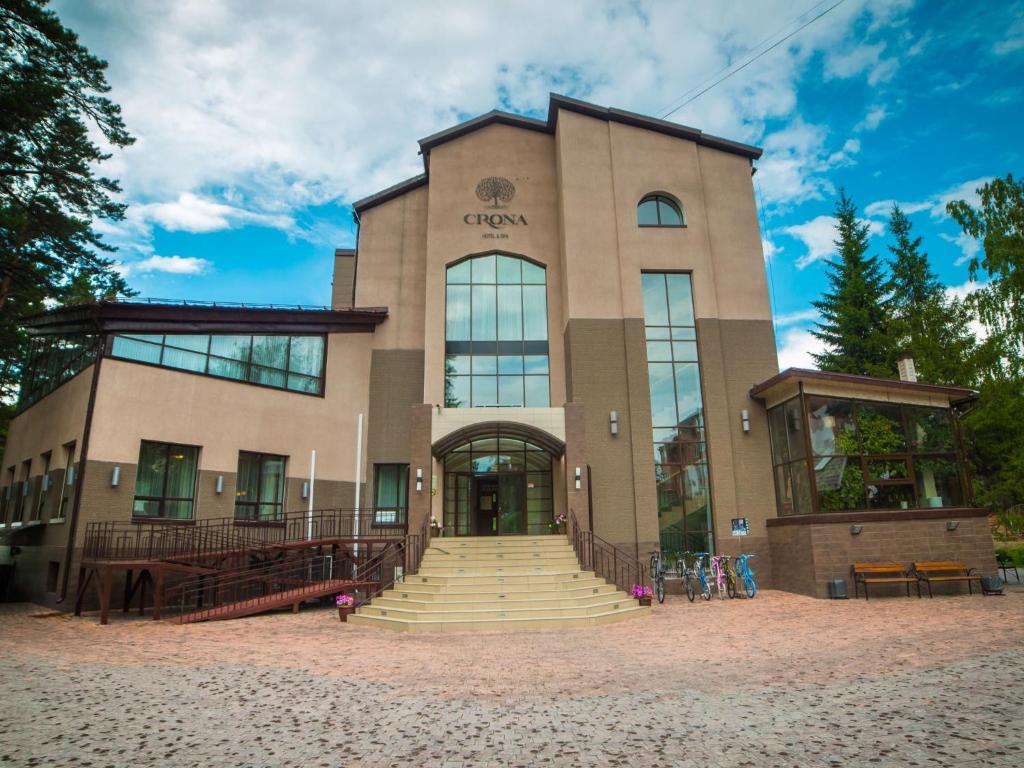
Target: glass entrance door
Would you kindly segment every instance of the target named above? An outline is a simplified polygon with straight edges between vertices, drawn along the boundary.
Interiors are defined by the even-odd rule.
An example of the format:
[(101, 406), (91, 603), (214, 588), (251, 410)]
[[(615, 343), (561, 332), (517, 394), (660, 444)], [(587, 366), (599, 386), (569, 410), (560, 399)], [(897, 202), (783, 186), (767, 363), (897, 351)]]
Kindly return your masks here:
[(504, 473), (496, 475), (476, 475), (473, 479), (472, 509), (474, 534), (478, 536), (520, 534), (526, 533), (525, 508), (524, 501), (525, 473)]

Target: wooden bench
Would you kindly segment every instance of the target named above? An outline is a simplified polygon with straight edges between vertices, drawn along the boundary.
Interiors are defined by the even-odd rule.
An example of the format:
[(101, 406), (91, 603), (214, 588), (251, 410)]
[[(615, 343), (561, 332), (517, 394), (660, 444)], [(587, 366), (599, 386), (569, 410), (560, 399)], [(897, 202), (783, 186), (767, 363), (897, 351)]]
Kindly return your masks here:
[(859, 596), (859, 586), (863, 585), (865, 593), (865, 599), (868, 599), (868, 584), (901, 583), (906, 584), (907, 596), (910, 597), (910, 586), (913, 582), (917, 588), (919, 598), (921, 597), (920, 583), (917, 577), (910, 574), (906, 567), (897, 563), (854, 563), (851, 568), (855, 590), (855, 598)]
[(932, 595), (932, 582), (968, 582), (969, 594), (973, 594), (972, 582), (978, 581), (980, 587), (981, 575), (973, 573), (974, 569), (961, 562), (943, 561), (915, 561), (912, 566), (918, 580), (927, 583), (930, 598)]

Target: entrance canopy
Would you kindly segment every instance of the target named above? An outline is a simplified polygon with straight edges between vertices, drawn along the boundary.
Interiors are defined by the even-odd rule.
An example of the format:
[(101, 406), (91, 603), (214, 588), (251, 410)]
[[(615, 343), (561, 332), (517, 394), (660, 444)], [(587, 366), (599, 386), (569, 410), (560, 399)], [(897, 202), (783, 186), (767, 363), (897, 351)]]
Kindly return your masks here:
[(457, 447), (478, 439), (500, 437), (522, 440), (533, 444), (545, 451), (555, 458), (559, 458), (564, 454), (565, 444), (559, 438), (539, 428), (526, 424), (508, 421), (490, 421), (473, 424), (454, 431), (437, 440), (432, 447), (433, 454), (437, 457), (443, 457)]

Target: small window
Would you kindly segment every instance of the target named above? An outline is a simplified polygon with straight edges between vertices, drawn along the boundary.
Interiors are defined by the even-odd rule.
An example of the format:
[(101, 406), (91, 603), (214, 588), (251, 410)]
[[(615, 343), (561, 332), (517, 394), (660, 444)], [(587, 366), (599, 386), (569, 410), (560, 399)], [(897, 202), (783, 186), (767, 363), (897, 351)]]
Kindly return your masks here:
[(71, 508), (76, 484), (75, 471), (75, 455), (76, 445), (74, 441), (63, 446), (65, 460), (64, 464), (65, 468), (62, 477), (58, 507), (55, 519), (62, 520)]
[(399, 526), (404, 525), (408, 498), (407, 489), (409, 465), (405, 464), (377, 464), (376, 469), (374, 504), (375, 508), (375, 526), (394, 525)]
[(144, 441), (141, 445), (134, 500), (133, 513), (135, 517), (188, 520), (193, 518), (193, 509), (197, 470), (198, 448), (193, 446)]
[(285, 480), (286, 457), (282, 456), (248, 452), (240, 452), (236, 485), (235, 518), (241, 520), (267, 522), (283, 520), (283, 503)]
[(674, 201), (663, 195), (648, 195), (641, 200), (637, 208), (637, 222), (640, 227), (685, 227), (685, 220), (680, 206)]

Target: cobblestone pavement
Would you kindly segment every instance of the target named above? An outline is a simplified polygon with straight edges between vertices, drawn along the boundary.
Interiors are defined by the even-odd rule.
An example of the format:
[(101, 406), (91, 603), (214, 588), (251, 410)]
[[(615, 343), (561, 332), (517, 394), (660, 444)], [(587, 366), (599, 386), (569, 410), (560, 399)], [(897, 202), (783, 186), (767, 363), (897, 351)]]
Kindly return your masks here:
[(595, 629), (514, 634), (402, 635), (341, 624), (331, 608), (188, 626), (120, 618), (102, 628), (94, 617), (32, 616), (44, 612), (25, 604), (0, 610), (0, 766), (573, 766), (952, 766), (1024, 766), (1024, 590), (1000, 598), (962, 597), (831, 602), (766, 591), (754, 599), (692, 604), (675, 596), (642, 619)]

